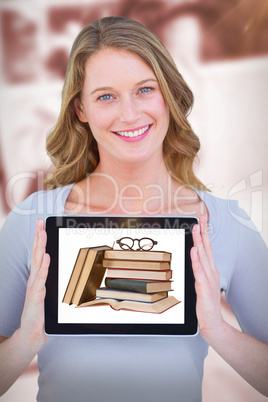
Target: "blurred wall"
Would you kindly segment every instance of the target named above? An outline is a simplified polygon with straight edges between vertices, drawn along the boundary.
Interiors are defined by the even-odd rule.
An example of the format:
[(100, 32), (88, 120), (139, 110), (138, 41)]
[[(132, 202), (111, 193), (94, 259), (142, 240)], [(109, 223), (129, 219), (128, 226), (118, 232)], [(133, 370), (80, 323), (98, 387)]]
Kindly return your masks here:
[[(238, 199), (241, 205), (249, 214), (268, 244), (268, 186), (267, 163), (268, 138), (267, 134), (268, 120), (267, 106), (268, 80), (268, 5), (267, 0), (90, 0), (0, 0), (0, 63), (1, 67), (0, 88), (0, 226), (11, 208), (32, 192), (43, 188), (43, 180), (51, 168), (45, 150), (45, 138), (50, 128), (54, 125), (59, 111), (62, 86), (69, 52), (74, 39), (82, 27), (93, 20), (107, 15), (121, 15), (139, 20), (153, 30), (168, 48), (179, 68), (195, 94), (195, 104), (189, 119), (202, 142), (196, 173), (215, 195), (230, 199)], [(224, 401), (219, 394), (217, 401)]]

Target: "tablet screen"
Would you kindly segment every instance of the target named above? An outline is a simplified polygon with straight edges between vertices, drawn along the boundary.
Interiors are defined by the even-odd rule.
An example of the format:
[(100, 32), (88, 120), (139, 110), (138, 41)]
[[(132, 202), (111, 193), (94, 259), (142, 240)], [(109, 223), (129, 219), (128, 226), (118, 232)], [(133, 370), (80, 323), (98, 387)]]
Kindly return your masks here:
[(192, 335), (197, 332), (197, 323), (195, 309), (196, 298), (190, 258), (190, 250), (192, 246), (191, 228), (197, 223), (196, 217), (134, 217), (112, 216), (53, 216), (46, 219), (46, 228), (48, 236), (47, 251), (52, 258), (46, 287), (47, 291), (45, 305), (45, 332), (49, 335), (65, 334), (112, 335)]

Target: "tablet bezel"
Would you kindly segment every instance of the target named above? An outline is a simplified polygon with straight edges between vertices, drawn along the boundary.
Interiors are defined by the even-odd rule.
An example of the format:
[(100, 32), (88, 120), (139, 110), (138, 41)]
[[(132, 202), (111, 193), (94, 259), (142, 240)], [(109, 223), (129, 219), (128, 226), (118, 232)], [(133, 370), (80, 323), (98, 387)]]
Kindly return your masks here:
[[(144, 336), (148, 335), (163, 336), (192, 336), (198, 333), (198, 326), (196, 314), (196, 296), (194, 280), (190, 256), (190, 250), (193, 246), (192, 233), (192, 227), (199, 222), (195, 216), (181, 216), (177, 217), (169, 216), (156, 216), (152, 217), (148, 216), (91, 216), (77, 216), (65, 215), (63, 216), (49, 216), (46, 220), (47, 242), (46, 252), (50, 255), (51, 261), (46, 286), (45, 309), (45, 333), (48, 335), (88, 335), (101, 336), (118, 335)], [(133, 222), (136, 221), (136, 225), (145, 225), (145, 227), (156, 227), (154, 225), (159, 225), (162, 229), (175, 227), (185, 229), (185, 301), (184, 306), (185, 322), (182, 324), (116, 324), (58, 323), (58, 264), (59, 242), (59, 228), (66, 228), (72, 218), (72, 228), (87, 227), (96, 227), (96, 225), (118, 224), (118, 227), (129, 227), (130, 221), (133, 229)]]

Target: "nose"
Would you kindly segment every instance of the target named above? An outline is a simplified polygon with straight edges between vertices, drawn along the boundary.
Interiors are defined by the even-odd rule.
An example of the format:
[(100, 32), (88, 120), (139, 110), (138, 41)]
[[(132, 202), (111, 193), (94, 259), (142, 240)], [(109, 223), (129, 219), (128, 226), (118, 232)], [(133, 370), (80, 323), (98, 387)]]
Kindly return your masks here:
[(139, 119), (140, 115), (140, 111), (137, 104), (136, 105), (135, 99), (132, 98), (134, 97), (128, 97), (121, 100), (120, 105), (120, 121), (125, 123), (132, 124), (136, 122)]

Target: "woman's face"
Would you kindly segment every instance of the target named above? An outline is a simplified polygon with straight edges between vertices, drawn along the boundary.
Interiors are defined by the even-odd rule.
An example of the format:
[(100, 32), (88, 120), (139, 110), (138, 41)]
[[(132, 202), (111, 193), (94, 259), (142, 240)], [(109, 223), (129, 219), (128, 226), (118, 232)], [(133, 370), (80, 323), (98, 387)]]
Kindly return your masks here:
[(169, 111), (166, 105), (154, 73), (151, 69), (143, 60), (133, 53), (110, 48), (106, 48), (89, 58), (86, 64), (86, 72), (81, 101), (77, 99), (75, 105), (77, 114), (82, 123), (87, 121), (98, 144), (100, 158), (111, 162), (115, 158), (123, 162), (141, 162), (154, 156), (162, 157), (162, 146), (169, 124)]

